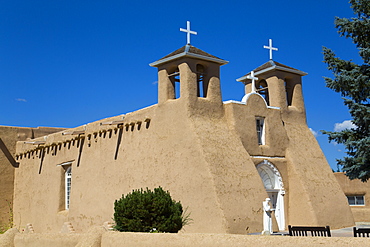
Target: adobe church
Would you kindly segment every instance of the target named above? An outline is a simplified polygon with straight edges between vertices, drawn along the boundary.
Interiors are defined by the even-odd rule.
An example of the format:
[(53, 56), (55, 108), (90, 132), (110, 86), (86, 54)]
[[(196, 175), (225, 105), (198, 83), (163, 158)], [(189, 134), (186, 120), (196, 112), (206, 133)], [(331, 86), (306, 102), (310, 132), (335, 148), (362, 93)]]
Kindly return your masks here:
[[(284, 231), (288, 225), (329, 225), (333, 229), (354, 225), (354, 219), (346, 198), (315, 138), (307, 126), (302, 89), (302, 78), (306, 73), (277, 62), (272, 59), (243, 76), (243, 70), (238, 81), (245, 84), (245, 95), (241, 101), (222, 101), (220, 85), (220, 67), (228, 62), (191, 45), (189, 36), (188, 44), (149, 65), (158, 69), (158, 103), (144, 109), (94, 122), (72, 129), (62, 130), (25, 141), (17, 141), (15, 156), (14, 203), (14, 225), (20, 229), (31, 223), (36, 232), (59, 232), (66, 222), (77, 232), (84, 232), (92, 226), (113, 220), (113, 202), (134, 189), (162, 187), (170, 192), (173, 199), (181, 202), (194, 222), (183, 229), (188, 233), (223, 233), (244, 234), (262, 231), (262, 203), (268, 196), (274, 209), (273, 222), (275, 230)], [(188, 25), (188, 36), (192, 33)], [(270, 42), (270, 52), (274, 49)]]

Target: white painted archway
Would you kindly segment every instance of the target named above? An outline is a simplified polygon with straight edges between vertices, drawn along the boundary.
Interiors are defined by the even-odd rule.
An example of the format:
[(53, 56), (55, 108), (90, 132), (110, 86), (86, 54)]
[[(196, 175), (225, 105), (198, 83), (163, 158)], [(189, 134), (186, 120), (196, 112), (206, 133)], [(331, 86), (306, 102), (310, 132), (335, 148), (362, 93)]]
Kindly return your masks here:
[(274, 165), (265, 159), (264, 161), (257, 165), (257, 169), (265, 187), (266, 191), (269, 196), (271, 200), (272, 205), (275, 209), (275, 215), (279, 230), (281, 231), (285, 230), (285, 219), (284, 202), (284, 198), (285, 192), (284, 187), (280, 173)]

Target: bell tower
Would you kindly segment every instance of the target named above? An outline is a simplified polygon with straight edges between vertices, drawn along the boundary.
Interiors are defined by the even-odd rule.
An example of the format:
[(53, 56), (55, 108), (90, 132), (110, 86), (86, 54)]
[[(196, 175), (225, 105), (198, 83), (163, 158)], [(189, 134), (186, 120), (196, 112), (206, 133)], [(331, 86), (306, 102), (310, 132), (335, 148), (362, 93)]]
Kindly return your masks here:
[(267, 104), (270, 106), (278, 107), (282, 109), (287, 109), (290, 105), (298, 109), (296, 110), (304, 111), (304, 105), (302, 93), (302, 82), (301, 77), (307, 74), (306, 73), (271, 60), (266, 63), (253, 70), (254, 76), (258, 77), (253, 90), (252, 87), (252, 80), (248, 78), (251, 74), (251, 72), (236, 80), (242, 82), (245, 86), (245, 93), (247, 94), (252, 92), (252, 90), (262, 95), (265, 99)]
[(303, 116), (302, 120), (306, 121), (305, 114), (305, 109), (302, 91), (302, 76), (307, 75), (307, 73), (293, 68), (277, 62), (272, 59), (272, 51), (278, 49), (273, 47), (272, 46), (271, 38), (269, 46), (265, 46), (263, 47), (270, 50), (270, 60), (237, 80), (245, 85), (245, 94), (256, 93), (261, 95), (265, 100), (268, 106), (281, 108), (283, 119), (286, 120), (286, 117), (299, 114), (299, 115)]
[(163, 104), (167, 102), (176, 100), (188, 102), (191, 106), (195, 104), (199, 101), (217, 102), (222, 103), (220, 85), (220, 66), (228, 63), (228, 62), (205, 52), (195, 47), (190, 44), (190, 34), (196, 34), (196, 32), (190, 30), (190, 22), (188, 22), (187, 29), (179, 29), (187, 33), (187, 44), (179, 49), (156, 61), (150, 64), (150, 66), (158, 68), (158, 104)]

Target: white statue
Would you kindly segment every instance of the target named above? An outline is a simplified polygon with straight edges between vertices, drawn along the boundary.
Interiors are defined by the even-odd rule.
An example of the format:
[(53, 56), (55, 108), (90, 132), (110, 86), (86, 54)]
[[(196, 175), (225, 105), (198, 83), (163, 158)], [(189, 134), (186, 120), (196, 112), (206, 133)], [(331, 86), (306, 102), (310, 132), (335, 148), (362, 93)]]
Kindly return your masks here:
[(272, 228), (272, 223), (271, 212), (275, 210), (270, 206), (270, 198), (266, 198), (263, 202), (263, 229), (262, 234), (265, 235), (269, 235), (273, 233)]

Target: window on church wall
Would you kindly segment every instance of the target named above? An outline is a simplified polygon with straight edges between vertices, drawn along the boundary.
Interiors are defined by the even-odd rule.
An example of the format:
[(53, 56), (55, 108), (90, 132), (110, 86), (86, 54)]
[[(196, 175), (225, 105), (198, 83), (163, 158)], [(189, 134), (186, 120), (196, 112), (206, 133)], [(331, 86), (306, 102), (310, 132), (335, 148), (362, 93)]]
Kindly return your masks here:
[(256, 117), (256, 129), (257, 133), (258, 145), (265, 145), (265, 119), (262, 117)]
[(365, 202), (364, 195), (353, 195), (349, 196), (347, 195), (348, 202), (350, 206), (365, 206)]
[(180, 73), (178, 68), (177, 68), (170, 72), (168, 76), (171, 82), (172, 86), (172, 91), (173, 89), (172, 96), (173, 94), (172, 99), (176, 99), (180, 98)]
[(196, 65), (197, 83), (197, 93), (198, 97), (206, 97), (207, 92), (207, 88), (204, 80), (205, 74), (205, 68), (203, 65), (199, 64)]
[(261, 80), (260, 82), (259, 80), (257, 87), (257, 91), (265, 100), (268, 106), (269, 104), (270, 106), (269, 102), (269, 95), (267, 82), (265, 80)]
[(71, 188), (72, 184), (71, 185), (72, 179), (72, 166), (73, 160), (71, 161), (67, 161), (57, 165), (57, 167), (60, 167), (60, 180), (59, 209), (60, 211), (67, 210), (69, 209), (70, 201)]
[(69, 209), (70, 201), (71, 185), (71, 181), (72, 175), (71, 166), (67, 166), (69, 167), (66, 167), (65, 178), (65, 209), (67, 210)]

